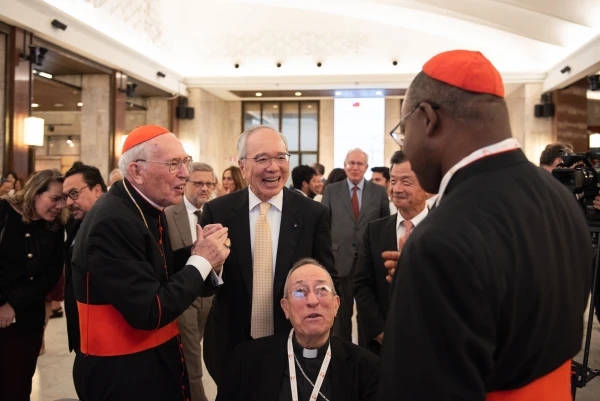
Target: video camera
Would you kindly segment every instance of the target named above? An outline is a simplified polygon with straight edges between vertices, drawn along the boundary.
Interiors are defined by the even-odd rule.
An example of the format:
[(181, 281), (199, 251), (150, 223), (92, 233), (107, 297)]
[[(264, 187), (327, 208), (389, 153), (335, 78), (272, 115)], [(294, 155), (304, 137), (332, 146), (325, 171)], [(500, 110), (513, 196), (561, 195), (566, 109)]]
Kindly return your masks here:
[(583, 207), (586, 217), (590, 221), (600, 221), (600, 211), (596, 210), (593, 205), (594, 198), (599, 195), (600, 173), (600, 168), (596, 168), (591, 160), (600, 161), (600, 148), (590, 148), (589, 152), (581, 153), (573, 153), (566, 149), (560, 152), (560, 157), (563, 161), (552, 171), (552, 175), (568, 188), (576, 197)]

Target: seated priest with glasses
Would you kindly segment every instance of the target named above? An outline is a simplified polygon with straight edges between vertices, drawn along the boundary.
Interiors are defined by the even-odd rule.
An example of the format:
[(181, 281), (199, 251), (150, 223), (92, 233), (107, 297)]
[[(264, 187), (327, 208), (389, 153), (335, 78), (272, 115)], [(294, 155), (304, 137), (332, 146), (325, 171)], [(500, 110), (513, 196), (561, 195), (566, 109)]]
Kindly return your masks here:
[(228, 375), (223, 386), (219, 387), (217, 401), (254, 400), (304, 401), (308, 400), (327, 401), (356, 401), (375, 400), (379, 376), (379, 357), (364, 349), (330, 334), (340, 303), (331, 278), (326, 269), (313, 259), (305, 258), (296, 263), (288, 273), (280, 305), (293, 327), (289, 333), (270, 336), (239, 344), (234, 351), (233, 357), (227, 370)]

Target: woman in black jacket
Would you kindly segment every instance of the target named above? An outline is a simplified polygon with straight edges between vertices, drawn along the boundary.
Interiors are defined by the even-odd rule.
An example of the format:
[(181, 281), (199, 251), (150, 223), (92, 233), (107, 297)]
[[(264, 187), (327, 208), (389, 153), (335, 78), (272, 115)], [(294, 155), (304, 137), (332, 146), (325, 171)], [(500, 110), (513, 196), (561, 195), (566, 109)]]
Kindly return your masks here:
[(4, 401), (18, 401), (30, 399), (32, 381), (42, 340), (45, 317), (45, 296), (56, 284), (63, 270), (63, 257), (64, 225), (67, 216), (66, 197), (62, 192), (63, 176), (56, 170), (45, 170), (36, 174), (28, 180), (23, 189), (12, 196), (6, 196), (0, 200), (0, 399)]

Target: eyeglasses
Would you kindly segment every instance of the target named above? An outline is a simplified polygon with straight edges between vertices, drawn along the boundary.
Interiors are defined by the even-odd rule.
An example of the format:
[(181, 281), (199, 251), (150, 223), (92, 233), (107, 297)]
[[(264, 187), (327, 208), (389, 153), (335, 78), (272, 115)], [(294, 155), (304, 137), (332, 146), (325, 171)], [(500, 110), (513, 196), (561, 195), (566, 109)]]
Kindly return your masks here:
[[(413, 114), (417, 110), (421, 108), (422, 103), (415, 107), (411, 109), (389, 133), (393, 140), (402, 148), (405, 137), (405, 123), (409, 116)], [(426, 102), (431, 106), (433, 110), (437, 110), (441, 107), (438, 104)]]
[[(297, 299), (302, 300), (307, 298), (311, 291), (306, 287), (298, 287), (293, 289), (293, 290), (289, 292), (293, 297)], [(321, 285), (316, 287), (315, 287), (313, 291), (318, 298), (323, 298), (328, 296), (333, 293), (333, 289), (326, 285)]]
[(184, 159), (174, 158), (173, 160), (166, 162), (149, 160), (141, 159), (137, 159), (136, 162), (147, 162), (156, 163), (160, 164), (167, 165), (170, 173), (175, 173), (180, 170), (182, 165), (185, 165), (186, 169), (189, 171), (193, 162), (192, 156), (188, 156)]
[(347, 161), (346, 165), (352, 167), (357, 167), (361, 168), (366, 166), (367, 165), (363, 162), (359, 162), (352, 161), (348, 162)]
[(188, 180), (187, 181), (188, 183), (192, 183), (196, 188), (203, 188), (205, 185), (208, 189), (212, 189), (214, 188), (216, 184), (211, 182), (196, 181)]
[(276, 164), (281, 166), (286, 164), (289, 160), (290, 158), (290, 154), (281, 154), (274, 157), (271, 157), (262, 155), (252, 158), (241, 158), (241, 160), (245, 160), (247, 159), (254, 160), (257, 164), (262, 165), (272, 164), (271, 163), (274, 159), (276, 163)]
[[(78, 189), (73, 189), (66, 194), (65, 196), (70, 198), (75, 201), (78, 200), (79, 195), (82, 189), (83, 190), (85, 188), (89, 188), (89, 186), (87, 185), (83, 187)], [(66, 197), (65, 200), (66, 202)]]
[(64, 195), (60, 196), (54, 196), (49, 198), (54, 202), (60, 202), (64, 204), (62, 205), (66, 205), (68, 197), (67, 195)]

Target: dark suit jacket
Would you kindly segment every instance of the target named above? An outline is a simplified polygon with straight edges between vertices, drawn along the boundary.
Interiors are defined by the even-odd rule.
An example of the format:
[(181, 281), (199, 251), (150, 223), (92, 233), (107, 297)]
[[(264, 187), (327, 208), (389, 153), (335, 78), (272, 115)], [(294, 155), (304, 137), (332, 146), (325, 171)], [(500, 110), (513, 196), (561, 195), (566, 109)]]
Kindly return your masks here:
[(367, 344), (374, 342), (374, 338), (384, 331), (384, 325), (387, 314), (390, 294), (390, 285), (386, 279), (388, 271), (384, 265), (384, 261), (381, 255), (383, 251), (397, 250), (396, 230), (397, 213), (390, 216), (370, 222), (366, 229), (354, 279), (354, 288), (357, 310), (361, 320), (362, 330), (365, 335)]
[(347, 179), (327, 186), (323, 196), (322, 203), (329, 208), (331, 219), (331, 228), (332, 248), (334, 253), (336, 270), (340, 276), (346, 276), (354, 274), (352, 270), (358, 256), (359, 246), (363, 238), (364, 232), (369, 222), (389, 215), (389, 199), (385, 188), (365, 180), (363, 191), (360, 211), (358, 221), (354, 217), (351, 201), (350, 191)]
[[(287, 355), (287, 341), (288, 335), (284, 333), (240, 344), (235, 350), (228, 371), (225, 383), (219, 390), (217, 401), (277, 401), (284, 374), (288, 362)], [(331, 337), (331, 347), (332, 357), (329, 367), (331, 374), (332, 401), (366, 401), (375, 399), (379, 377), (379, 357), (351, 343), (336, 337)], [(289, 382), (282, 384), (289, 386)]]
[[(204, 359), (209, 372), (217, 384), (220, 384), (224, 366), (234, 346), (243, 341), (250, 339), (253, 258), (251, 250), (249, 212), (249, 188), (210, 201), (203, 206), (202, 225), (217, 223), (229, 228), (228, 234), (232, 244), (230, 254), (223, 267), (223, 285), (218, 288), (205, 328), (204, 347)], [(333, 257), (331, 249), (330, 224), (327, 208), (315, 201), (284, 188), (280, 232), (275, 270), (273, 295), (274, 333), (287, 332), (292, 328), (279, 305), (283, 295), (283, 288), (288, 272), (294, 263), (305, 257), (312, 257), (321, 263), (329, 272), (337, 286), (337, 275), (333, 267)]]
[(590, 293), (592, 251), (587, 223), (573, 195), (551, 175), (530, 163), (520, 149), (482, 158), (459, 170), (452, 178), (438, 207), (432, 209), (425, 220), (414, 229), (404, 247), (393, 282), (382, 353), (382, 373), (378, 399), (399, 401), (460, 400), (484, 401), (489, 392), (519, 388), (553, 371), (576, 355), (581, 347), (583, 332), (583, 315)]
[(72, 274), (72, 266), (71, 262), (73, 253), (74, 244), (74, 240), (81, 224), (80, 220), (71, 219), (67, 224), (66, 231), (67, 236), (64, 244), (65, 264), (65, 277), (64, 304), (66, 317), (69, 351), (76, 351), (80, 350), (80, 339), (79, 316), (73, 285)]
[(182, 200), (179, 204), (168, 207), (164, 210), (169, 230), (169, 235), (171, 242), (171, 246), (173, 250), (176, 250), (193, 245), (191, 230), (185, 202)]

